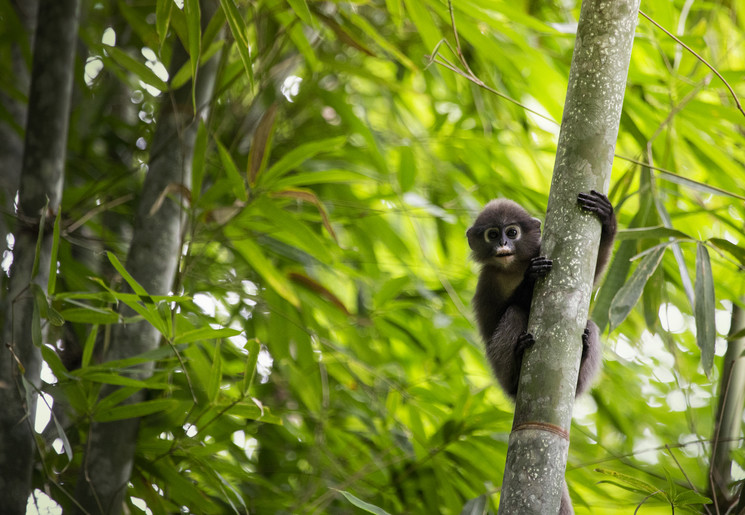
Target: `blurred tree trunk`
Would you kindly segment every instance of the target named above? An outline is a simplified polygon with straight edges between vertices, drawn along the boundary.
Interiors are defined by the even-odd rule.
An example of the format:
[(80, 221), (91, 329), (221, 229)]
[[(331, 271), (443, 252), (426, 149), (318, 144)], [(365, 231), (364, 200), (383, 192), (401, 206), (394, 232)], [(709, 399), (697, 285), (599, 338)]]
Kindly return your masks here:
[[(0, 260), (7, 247), (6, 239), (8, 234), (13, 232), (14, 199), (18, 189), (23, 153), (23, 131), (27, 115), (27, 104), (17, 97), (27, 97), (29, 92), (30, 72), (27, 60), (32, 49), (32, 40), (35, 29), (38, 4), (38, 0), (12, 1), (13, 10), (20, 23), (19, 32), (22, 32), (10, 50), (10, 62), (6, 69), (11, 70), (16, 89), (14, 97), (0, 91), (0, 108), (6, 111), (13, 123), (0, 123), (0, 194)], [(4, 22), (11, 23), (12, 19)]]
[[(554, 260), (553, 268), (546, 278), (536, 284), (528, 330), (535, 336), (536, 344), (526, 352), (522, 367), (512, 432), (510, 436), (499, 512), (540, 515), (559, 512), (569, 443), (569, 432), (582, 347), (581, 340), (587, 319), (601, 226), (595, 217), (581, 212), (577, 205), (577, 193), (592, 190), (607, 191), (613, 159), (640, 0), (620, 0), (616, 2), (586, 0), (582, 3), (547, 211), (542, 253)], [(564, 505), (562, 513), (571, 513), (571, 506)]]
[[(42, 0), (39, 5), (29, 96), (28, 115), (19, 187), (18, 215), (14, 232), (15, 240), (3, 331), (3, 341), (7, 346), (0, 353), (0, 452), (0, 514), (24, 514), (31, 489), (31, 479), (34, 461), (34, 427), (37, 393), (40, 384), (41, 352), (32, 342), (34, 303), (30, 286), (33, 282), (46, 292), (49, 275), (52, 244), (51, 223), (59, 209), (62, 193), (71, 96), (72, 92), (79, 9), (79, 0)], [(37, 251), (41, 223), (44, 231)]]
[[(138, 283), (152, 295), (165, 295), (170, 292), (181, 255), (182, 238), (186, 222), (182, 192), (191, 186), (191, 160), (199, 120), (206, 118), (219, 62), (219, 52), (199, 69), (196, 87), (197, 115), (193, 110), (191, 81), (169, 95), (165, 92), (152, 145), (150, 164), (137, 209), (132, 240), (125, 266)], [(126, 419), (121, 421), (92, 424), (83, 466), (76, 490), (76, 499), (87, 513), (117, 514), (122, 512), (127, 486), (132, 470), (137, 441), (139, 419)], [(156, 348), (160, 341), (160, 333), (146, 321), (131, 324), (120, 324), (115, 327), (107, 360), (115, 360), (134, 356)], [(190, 58), (181, 44), (176, 41), (170, 69), (171, 78)], [(206, 27), (217, 6), (217, 2), (203, 1), (201, 5), (202, 29)], [(140, 391), (126, 401), (131, 403), (142, 402), (146, 392)], [(153, 363), (149, 361), (148, 368), (140, 371), (139, 380), (151, 376)], [(128, 308), (122, 307), (121, 311), (124, 316), (136, 315)], [(111, 393), (112, 389), (104, 389), (102, 396)]]
[[(715, 500), (716, 504), (722, 512), (732, 502), (732, 473), (732, 459), (731, 452), (741, 446), (741, 441), (743, 406), (745, 399), (745, 360), (742, 355), (745, 350), (745, 338), (740, 337), (729, 341), (724, 360), (719, 392), (719, 404), (715, 424), (713, 439), (714, 443), (710, 468), (711, 495)], [(730, 337), (745, 329), (745, 314), (740, 306), (734, 304), (730, 332)]]

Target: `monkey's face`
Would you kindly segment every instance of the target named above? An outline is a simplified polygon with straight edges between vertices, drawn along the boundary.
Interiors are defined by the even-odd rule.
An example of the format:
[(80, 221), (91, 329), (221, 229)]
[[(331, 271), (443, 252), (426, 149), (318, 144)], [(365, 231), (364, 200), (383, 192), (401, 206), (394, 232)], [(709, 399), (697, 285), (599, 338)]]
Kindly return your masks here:
[(477, 218), (474, 224), (467, 232), (469, 245), (473, 252), (473, 257), (477, 262), (503, 270), (523, 268), (530, 259), (538, 255), (540, 247), (540, 221), (532, 217), (520, 206), (514, 202), (503, 199), (499, 199), (488, 204)]
[(518, 241), (520, 240), (522, 232), (521, 227), (517, 224), (511, 224), (504, 227), (492, 227), (488, 228), (484, 231), (483, 236), (486, 246), (490, 249), (492, 254), (489, 259), (490, 263), (500, 267), (506, 267), (515, 261)]

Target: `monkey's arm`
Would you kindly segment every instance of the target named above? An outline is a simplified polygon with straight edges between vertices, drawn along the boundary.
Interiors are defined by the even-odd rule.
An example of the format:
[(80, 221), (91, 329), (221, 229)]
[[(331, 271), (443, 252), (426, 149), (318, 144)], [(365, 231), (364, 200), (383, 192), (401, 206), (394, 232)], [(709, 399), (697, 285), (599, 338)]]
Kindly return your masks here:
[(597, 262), (594, 277), (594, 283), (597, 283), (610, 259), (617, 227), (616, 219), (613, 207), (605, 194), (592, 190), (588, 193), (580, 193), (578, 196), (578, 204), (584, 209), (596, 214), (601, 223), (601, 234)]

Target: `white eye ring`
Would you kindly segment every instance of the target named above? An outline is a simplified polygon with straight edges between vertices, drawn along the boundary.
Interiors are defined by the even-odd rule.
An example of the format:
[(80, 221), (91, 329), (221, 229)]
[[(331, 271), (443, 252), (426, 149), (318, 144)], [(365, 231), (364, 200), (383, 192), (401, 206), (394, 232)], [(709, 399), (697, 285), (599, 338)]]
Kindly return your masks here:
[(500, 235), (500, 233), (499, 229), (495, 228), (488, 228), (484, 233), (484, 238), (487, 243), (490, 243), (494, 241), (499, 239)]
[(508, 226), (505, 230), (505, 233), (509, 239), (514, 240), (516, 240), (520, 238), (521, 234), (521, 229), (519, 225), (510, 225), (512, 226)]

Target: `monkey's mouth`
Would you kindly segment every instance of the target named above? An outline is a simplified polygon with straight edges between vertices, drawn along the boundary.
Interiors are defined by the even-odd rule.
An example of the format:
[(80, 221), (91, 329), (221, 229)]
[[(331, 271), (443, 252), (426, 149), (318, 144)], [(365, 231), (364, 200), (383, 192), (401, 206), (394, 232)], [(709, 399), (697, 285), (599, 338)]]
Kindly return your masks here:
[(501, 258), (505, 258), (514, 256), (514, 252), (504, 251), (502, 252), (496, 252), (494, 255), (494, 257), (498, 259)]

